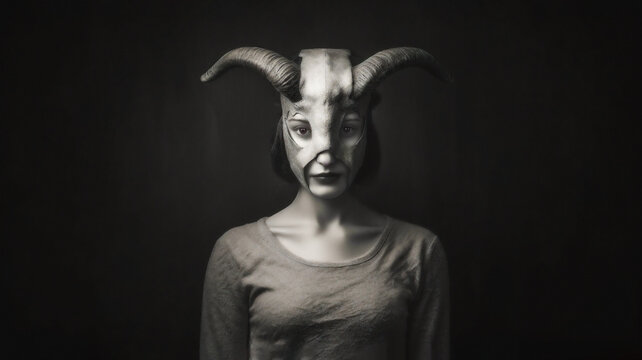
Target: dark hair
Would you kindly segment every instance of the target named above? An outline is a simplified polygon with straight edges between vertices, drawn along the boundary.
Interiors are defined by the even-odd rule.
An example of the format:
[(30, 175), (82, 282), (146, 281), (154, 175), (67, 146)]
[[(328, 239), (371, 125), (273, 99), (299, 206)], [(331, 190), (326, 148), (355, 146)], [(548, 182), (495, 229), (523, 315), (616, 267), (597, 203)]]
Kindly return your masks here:
[[(377, 133), (372, 120), (372, 110), (379, 102), (380, 96), (376, 92), (373, 93), (367, 110), (366, 121), (366, 148), (363, 162), (354, 180), (354, 184), (365, 184), (372, 180), (377, 172), (380, 162), (380, 148)], [(290, 183), (295, 183), (297, 180), (292, 171), (286, 153), (282, 127), (282, 118), (280, 118), (276, 126), (270, 152), (272, 166), (277, 175), (281, 178)]]

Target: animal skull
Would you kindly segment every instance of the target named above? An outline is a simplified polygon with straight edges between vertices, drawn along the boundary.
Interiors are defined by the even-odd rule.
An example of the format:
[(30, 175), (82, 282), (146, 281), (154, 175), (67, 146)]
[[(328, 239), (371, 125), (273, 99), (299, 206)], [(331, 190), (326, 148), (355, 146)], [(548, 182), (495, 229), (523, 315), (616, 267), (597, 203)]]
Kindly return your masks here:
[(350, 61), (350, 51), (342, 49), (314, 49), (302, 50), (299, 55), (301, 61), (300, 65), (271, 51), (254, 47), (246, 47), (233, 50), (224, 55), (200, 78), (204, 82), (215, 78), (231, 67), (244, 66), (260, 71), (281, 95), (282, 116), (281, 122), (286, 151), (292, 171), (302, 186), (309, 187), (305, 172), (312, 162), (340, 161), (348, 168), (347, 185), (352, 182), (362, 162), (365, 153), (366, 113), (371, 92), (384, 77), (397, 70), (409, 66), (418, 66), (426, 69), (442, 80), (452, 81), (450, 75), (442, 69), (434, 58), (424, 50), (406, 47), (384, 50), (353, 67)]

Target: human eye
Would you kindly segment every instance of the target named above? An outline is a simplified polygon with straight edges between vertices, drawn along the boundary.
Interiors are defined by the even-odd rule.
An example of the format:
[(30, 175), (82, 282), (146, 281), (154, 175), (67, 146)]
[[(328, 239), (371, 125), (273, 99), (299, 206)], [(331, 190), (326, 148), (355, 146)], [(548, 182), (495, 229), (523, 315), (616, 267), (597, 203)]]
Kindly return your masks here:
[(358, 114), (354, 113), (350, 113), (345, 116), (340, 128), (341, 135), (345, 137), (351, 137), (357, 134), (359, 134), (362, 126), (362, 121)]
[(288, 127), (291, 133), (296, 135), (299, 137), (306, 138), (310, 136), (311, 132), (311, 127), (308, 121), (300, 114), (296, 113), (288, 121)]

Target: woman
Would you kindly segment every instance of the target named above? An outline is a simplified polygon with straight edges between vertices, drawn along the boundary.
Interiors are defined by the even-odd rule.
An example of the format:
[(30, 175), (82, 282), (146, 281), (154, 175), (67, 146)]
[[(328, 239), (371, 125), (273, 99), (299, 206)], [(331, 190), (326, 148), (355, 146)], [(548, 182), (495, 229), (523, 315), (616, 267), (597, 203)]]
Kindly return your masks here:
[(208, 265), (204, 287), (201, 335), (201, 359), (448, 359), (448, 278), (445, 254), (436, 236), (428, 230), (378, 213), (362, 204), (348, 191), (367, 155), (369, 112), (372, 91), (386, 75), (404, 66), (422, 66), (443, 80), (450, 79), (428, 52), (414, 48), (397, 48), (379, 52), (353, 68), (347, 50), (315, 49), (301, 51), (298, 64), (268, 50), (257, 48), (239, 48), (226, 54), (202, 77), (202, 81), (211, 80), (232, 66), (246, 66), (262, 72), (281, 95), (282, 113), (272, 151), (275, 167), (282, 176), (296, 180), (300, 189), (291, 204), (272, 216), (229, 230), (216, 243)]

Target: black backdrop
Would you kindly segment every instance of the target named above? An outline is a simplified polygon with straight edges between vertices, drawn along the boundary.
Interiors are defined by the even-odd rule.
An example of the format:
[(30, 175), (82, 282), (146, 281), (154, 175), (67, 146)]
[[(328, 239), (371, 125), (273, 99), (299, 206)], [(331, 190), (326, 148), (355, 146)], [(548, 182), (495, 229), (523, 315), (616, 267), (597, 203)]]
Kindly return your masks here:
[(382, 212), (429, 227), (441, 237), (451, 262), (453, 359), (642, 359), (640, 240), (640, 97), (641, 93), (639, 25), (642, 13), (639, 2), (524, 2), (480, 0), (411, 3), (266, 1), (251, 4), (240, 1), (26, 3), (4, 7), (4, 99), (2, 140), (4, 203), (9, 205), (3, 232), (3, 276), (9, 291), (4, 298), (11, 358), (184, 359), (197, 358), (201, 290), (205, 266), (213, 243), (226, 229), (271, 214), (288, 203), (295, 191), (270, 172), (268, 146), (278, 113), (278, 96), (264, 79), (251, 71), (235, 70), (212, 84), (202, 85), (198, 76), (226, 51), (239, 46), (262, 46), (292, 57), (302, 48), (325, 47), (346, 48), (363, 57), (390, 46), (414, 46), (427, 49), (455, 74), (455, 84), (439, 83), (421, 70), (407, 69), (392, 76), (379, 87), (382, 99), (374, 114), (383, 154), (380, 173), (372, 184), (357, 189), (364, 201)]

